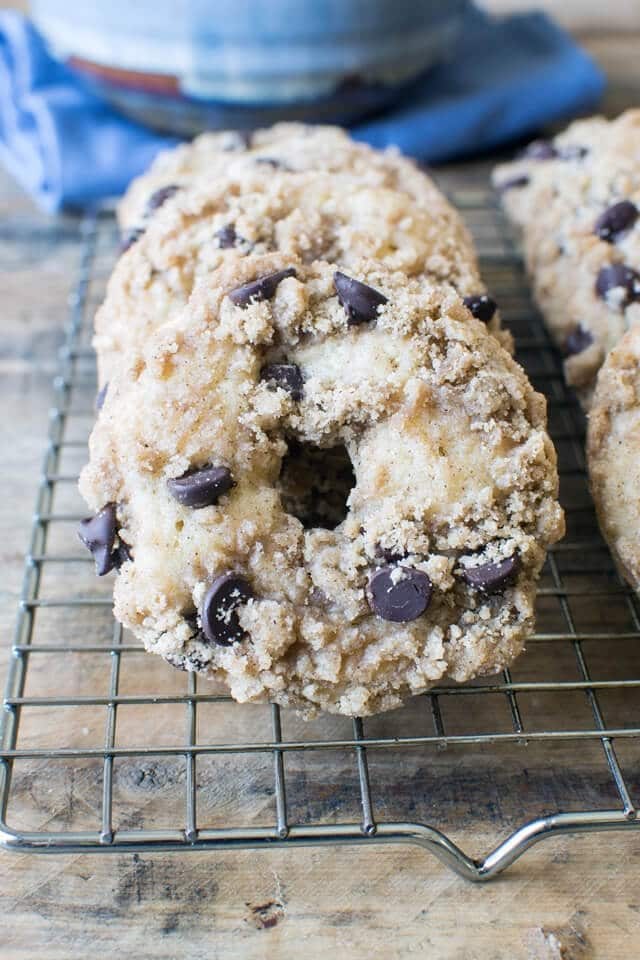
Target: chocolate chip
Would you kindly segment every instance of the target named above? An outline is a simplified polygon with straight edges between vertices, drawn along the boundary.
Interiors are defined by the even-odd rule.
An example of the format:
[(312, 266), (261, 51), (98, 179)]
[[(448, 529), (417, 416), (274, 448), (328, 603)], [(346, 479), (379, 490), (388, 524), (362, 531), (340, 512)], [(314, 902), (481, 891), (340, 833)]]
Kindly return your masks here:
[(582, 159), (588, 155), (589, 149), (583, 145), (572, 144), (558, 150), (557, 154), (560, 159), (566, 161), (570, 161)]
[(389, 565), (376, 570), (369, 579), (367, 597), (370, 606), (375, 614), (385, 620), (393, 622), (408, 622), (416, 619), (424, 613), (428, 607), (432, 596), (432, 584), (428, 576), (423, 572), (411, 567), (395, 565)]
[(116, 534), (116, 507), (114, 503), (109, 503), (93, 517), (83, 519), (80, 523), (78, 533), (80, 539), (93, 555), (96, 566), (96, 574), (101, 577), (111, 571), (114, 567), (113, 551)]
[(621, 235), (632, 227), (638, 218), (639, 212), (635, 204), (628, 200), (624, 200), (614, 204), (606, 209), (595, 221), (594, 232), (598, 237), (607, 242), (614, 243)]
[(234, 224), (227, 224), (215, 233), (214, 236), (218, 241), (218, 247), (222, 249), (233, 248), (236, 244), (238, 239)]
[(271, 299), (274, 295), (279, 284), (285, 278), (296, 276), (296, 268), (290, 267), (256, 279), (240, 286), (231, 291), (228, 295), (231, 301), (237, 306), (245, 308), (253, 301), (261, 301)]
[(497, 305), (495, 301), (485, 293), (481, 295), (468, 296), (463, 298), (463, 303), (470, 311), (474, 317), (485, 323), (489, 323), (496, 311)]
[(151, 194), (147, 201), (145, 211), (147, 216), (158, 209), (180, 189), (180, 186), (175, 184), (169, 184), (160, 188)]
[(346, 312), (348, 325), (354, 325), (375, 320), (378, 314), (378, 309), (389, 301), (387, 297), (373, 288), (338, 271), (334, 275), (334, 285), (337, 292), (339, 302)]
[(120, 254), (124, 253), (139, 240), (141, 236), (145, 233), (145, 229), (141, 227), (135, 227), (123, 232), (120, 238), (119, 249)]
[(524, 149), (520, 155), (524, 158), (541, 161), (555, 158), (558, 156), (558, 152), (552, 143), (543, 139), (539, 139), (532, 142)]
[(224, 466), (213, 466), (191, 470), (178, 478), (172, 478), (167, 481), (167, 486), (171, 495), (183, 506), (199, 509), (216, 504), (220, 497), (234, 486), (234, 482), (230, 469)]
[(491, 562), (473, 567), (463, 567), (461, 575), (464, 581), (475, 590), (486, 593), (492, 593), (497, 592), (505, 586), (517, 572), (519, 568), (519, 559), (516, 554), (497, 563)]
[(622, 263), (614, 263), (601, 268), (597, 277), (595, 287), (596, 292), (601, 298), (606, 299), (609, 292), (618, 288), (623, 290), (624, 294), (619, 303), (620, 307), (625, 307), (634, 301), (640, 299), (640, 275), (636, 271)]
[(579, 324), (567, 335), (563, 345), (565, 354), (569, 356), (576, 355), (588, 348), (593, 342), (593, 335)]
[(303, 392), (303, 379), (300, 369), (296, 364), (282, 363), (272, 363), (264, 366), (260, 373), (260, 379), (283, 389), (289, 393), (294, 401), (298, 401), (302, 398)]
[(404, 559), (408, 555), (405, 553), (382, 547), (378, 542), (374, 548), (375, 557), (384, 560), (388, 563), (394, 563)]
[(511, 189), (518, 188), (522, 188), (528, 185), (530, 181), (529, 175), (523, 174), (508, 179), (497, 185), (498, 192), (504, 192)]
[(236, 642), (245, 639), (247, 635), (240, 625), (236, 609), (253, 597), (253, 592), (249, 583), (242, 577), (232, 572), (218, 576), (205, 595), (201, 610), (202, 633), (207, 640), (222, 646), (229, 646)]
[(270, 166), (274, 169), (284, 170), (282, 171), (292, 172), (292, 168), (280, 159), (268, 156), (255, 157), (255, 162), (258, 164)]
[(104, 405), (109, 385), (107, 381), (98, 392), (96, 395), (94, 404), (96, 411), (100, 411)]

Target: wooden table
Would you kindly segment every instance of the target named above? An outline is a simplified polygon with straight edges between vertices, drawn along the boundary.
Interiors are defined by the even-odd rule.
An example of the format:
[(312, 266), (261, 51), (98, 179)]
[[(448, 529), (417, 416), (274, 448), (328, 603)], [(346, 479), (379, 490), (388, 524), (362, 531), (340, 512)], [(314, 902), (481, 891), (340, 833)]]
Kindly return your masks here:
[[(610, 835), (556, 840), (533, 849), (520, 863), (491, 885), (478, 887), (460, 880), (421, 850), (410, 847), (274, 850), (189, 855), (36, 857), (0, 854), (0, 955), (3, 960), (65, 960), (97, 953), (102, 956), (218, 958), (323, 957), (331, 950), (340, 958), (432, 957), (441, 960), (517, 960), (521, 958), (580, 960), (627, 958), (637, 955), (640, 930), (640, 844), (637, 836)], [(0, 553), (3, 575), (0, 590), (0, 667), (3, 672), (16, 609), (29, 524), (42, 456), (55, 354), (66, 313), (65, 297), (75, 268), (77, 250), (64, 220), (51, 220), (38, 213), (4, 176), (0, 176), (0, 282), (3, 316), (0, 362), (2, 471), (0, 505)], [(633, 101), (640, 86), (636, 37), (596, 38), (589, 42), (616, 81), (607, 101), (616, 110)], [(499, 808), (478, 814), (472, 852), (483, 852), (511, 829)]]

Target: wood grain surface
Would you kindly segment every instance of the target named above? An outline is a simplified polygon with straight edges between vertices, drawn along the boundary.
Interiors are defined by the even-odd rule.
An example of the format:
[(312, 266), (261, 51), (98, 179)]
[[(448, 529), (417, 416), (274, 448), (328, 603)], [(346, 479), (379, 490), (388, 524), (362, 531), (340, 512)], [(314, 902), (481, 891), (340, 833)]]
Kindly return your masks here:
[[(637, 956), (640, 933), (640, 836), (614, 834), (560, 839), (537, 846), (500, 879), (484, 887), (461, 881), (421, 849), (406, 847), (274, 850), (219, 853), (42, 857), (0, 853), (0, 957), (4, 960), (66, 960), (91, 956), (228, 960), (322, 958), (332, 952), (342, 960), (429, 957), (445, 960), (624, 960)], [(0, 175), (0, 288), (3, 307), (0, 331), (0, 441), (2, 452), (0, 489), (0, 672), (4, 674), (43, 449), (56, 355), (67, 310), (66, 297), (78, 262), (73, 223), (41, 216), (6, 178)], [(387, 784), (390, 810), (406, 809), (439, 823), (470, 852), (479, 856), (502, 838), (529, 812), (543, 812), (566, 800), (576, 805), (608, 796), (601, 759), (592, 760), (589, 747), (558, 748), (551, 760), (531, 749), (518, 769), (515, 755), (479, 751), (471, 764), (455, 750), (396, 760), (391, 751), (376, 760), (376, 776)], [(19, 781), (24, 826), (41, 830), (56, 823), (85, 825), (95, 816), (101, 784), (91, 764), (78, 764), (65, 775), (49, 775), (33, 767)], [(271, 796), (257, 760), (238, 773), (213, 765), (201, 769), (200, 786), (212, 823), (246, 803), (253, 817), (270, 816)], [(116, 783), (128, 819), (174, 816), (166, 806), (167, 789), (184, 775), (175, 763), (150, 761), (147, 765), (123, 764)], [(634, 101), (640, 86), (636, 38), (596, 38), (592, 47), (616, 79), (608, 100), (611, 110)], [(290, 799), (304, 811), (309, 776), (319, 777), (339, 817), (354, 794), (344, 786), (354, 770), (329, 753), (320, 772), (301, 763), (293, 771), (298, 790)], [(146, 656), (127, 672), (128, 692), (179, 688), (185, 677)], [(77, 693), (104, 668), (100, 656), (83, 672), (52, 661), (33, 673), (31, 694), (51, 683), (51, 670), (64, 690)], [(171, 739), (184, 720), (167, 709), (151, 720), (135, 709), (123, 720), (122, 737)], [(47, 711), (24, 734), (35, 743), (59, 743), (60, 731)], [(81, 718), (66, 725), (65, 736), (89, 739), (95, 732)], [(218, 733), (230, 737), (243, 735), (241, 726)], [(237, 796), (229, 794), (228, 783), (243, 785)], [(582, 707), (568, 705), (567, 723)], [(638, 777), (640, 756), (628, 756)], [(216, 723), (213, 710), (202, 722)], [(453, 781), (461, 794), (450, 796)]]

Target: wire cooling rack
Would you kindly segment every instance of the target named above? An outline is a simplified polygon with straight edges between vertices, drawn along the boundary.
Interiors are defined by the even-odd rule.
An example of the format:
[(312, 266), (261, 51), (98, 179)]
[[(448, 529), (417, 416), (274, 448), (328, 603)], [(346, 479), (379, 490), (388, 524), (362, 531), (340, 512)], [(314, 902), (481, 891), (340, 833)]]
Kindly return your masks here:
[[(564, 833), (637, 828), (635, 801), (640, 787), (640, 621), (636, 598), (619, 579), (597, 528), (585, 476), (583, 416), (563, 382), (559, 359), (531, 302), (513, 239), (483, 180), (449, 173), (441, 184), (464, 214), (477, 240), (485, 278), (518, 342), (519, 357), (535, 384), (549, 399), (550, 426), (559, 454), (563, 503), (567, 511), (568, 537), (550, 553), (539, 587), (538, 632), (512, 670), (462, 686), (441, 686), (393, 713), (363, 720), (324, 716), (308, 723), (273, 705), (237, 705), (209, 685), (146, 654), (111, 618), (110, 583), (94, 579), (92, 562), (76, 541), (76, 524), (85, 511), (76, 490), (77, 473), (86, 456), (86, 440), (93, 420), (94, 360), (90, 345), (91, 319), (113, 261), (116, 231), (112, 218), (100, 216), (79, 221), (80, 267), (62, 353), (11, 661), (0, 730), (0, 842), (8, 849), (39, 852), (190, 850), (281, 845), (409, 842), (421, 845), (466, 879), (487, 881), (515, 861), (535, 842)], [(513, 832), (486, 856), (475, 859), (462, 850), (506, 826)]]

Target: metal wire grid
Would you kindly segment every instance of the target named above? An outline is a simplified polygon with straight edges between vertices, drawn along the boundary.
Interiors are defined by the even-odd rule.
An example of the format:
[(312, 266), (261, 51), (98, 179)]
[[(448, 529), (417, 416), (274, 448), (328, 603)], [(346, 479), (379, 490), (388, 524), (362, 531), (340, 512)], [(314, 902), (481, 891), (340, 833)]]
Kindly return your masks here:
[[(189, 674), (178, 692), (123, 693), (131, 657), (141, 650), (109, 616), (110, 596), (97, 581), (83, 591), (72, 576), (70, 594), (48, 594), (45, 574), (91, 569), (91, 559), (76, 550), (75, 525), (83, 513), (57, 509), (58, 492), (76, 489), (77, 471), (64, 468), (70, 458), (81, 464), (92, 417), (93, 357), (89, 344), (92, 302), (100, 297), (113, 246), (114, 228), (110, 217), (88, 217), (79, 224), (80, 267), (54, 391), (55, 399), (26, 565), (23, 589), (0, 726), (0, 842), (8, 849), (39, 852), (190, 850), (273, 845), (409, 842), (420, 844), (466, 879), (487, 880), (503, 870), (538, 840), (561, 833), (638, 827), (632, 794), (640, 787), (637, 762), (625, 769), (614, 742), (640, 744), (640, 621), (637, 600), (617, 576), (597, 529), (586, 486), (582, 415), (563, 383), (559, 360), (532, 305), (512, 236), (484, 184), (465, 176), (449, 175), (442, 184), (468, 221), (480, 250), (483, 272), (517, 340), (520, 357), (535, 384), (548, 396), (551, 429), (558, 449), (569, 535), (549, 556), (539, 592), (539, 629), (521, 663), (539, 651), (551, 678), (541, 678), (539, 665), (527, 679), (514, 679), (512, 672), (466, 685), (439, 687), (393, 715), (350, 722), (350, 729), (328, 717), (287, 737), (291, 714), (272, 705), (254, 726), (250, 707), (239, 706)], [(604, 805), (591, 806), (583, 800), (587, 780), (579, 781), (577, 809), (563, 812), (562, 797), (555, 811), (533, 818), (527, 806), (513, 833), (483, 859), (470, 858), (441, 830), (422, 821), (386, 816), (403, 774), (402, 761), (427, 753), (442, 777), (455, 776), (446, 761), (454, 747), (475, 761), (481, 756), (499, 768), (502, 750), (512, 747), (519, 759), (526, 746), (540, 745), (543, 765), (553, 762), (553, 749), (573, 741), (580, 750), (597, 743), (603, 752), (586, 773), (592, 779), (599, 763), (613, 787), (603, 789)], [(68, 762), (73, 770), (87, 761), (101, 765), (100, 821), (91, 829), (71, 829), (57, 821), (46, 831), (11, 825), (25, 796), (14, 784), (16, 764), (30, 763), (31, 786), (55, 776), (55, 765)], [(257, 827), (248, 811), (243, 823), (203, 826), (198, 766), (207, 758), (239, 759), (241, 772), (256, 757), (271, 757), (271, 771), (261, 787), (276, 800), (268, 823)], [(159, 828), (140, 817), (119, 817), (114, 764), (129, 762), (144, 775), (149, 759), (183, 765), (183, 775), (171, 781), (184, 806), (170, 825)], [(104, 678), (104, 665), (90, 679), (95, 688), (80, 696), (55, 692), (38, 671), (37, 696), (28, 689), (40, 657), (110, 657), (108, 690), (98, 694), (96, 678)], [(122, 745), (116, 736), (125, 709), (143, 706), (155, 713), (180, 706), (186, 717), (185, 741)], [(358, 803), (359, 818), (344, 819), (321, 788), (313, 792), (313, 770), (328, 753), (349, 765), (339, 767)], [(64, 746), (64, 717), (74, 708), (89, 712), (89, 727), (103, 730), (101, 742)], [(33, 710), (53, 710), (56, 746), (44, 746), (22, 731)], [(236, 724), (247, 736), (227, 741), (199, 723), (199, 715), (209, 707), (217, 711), (216, 733)], [(296, 759), (308, 764), (302, 802), (291, 801), (293, 775), (287, 764)], [(623, 676), (602, 674), (602, 657), (625, 665)], [(370, 775), (371, 758), (397, 755), (398, 761)], [(228, 771), (230, 792), (242, 793), (248, 777)], [(609, 722), (601, 699), (613, 693), (616, 721)], [(566, 706), (570, 697), (586, 700), (587, 717)], [(68, 617), (61, 625), (45, 626), (41, 618), (52, 612)], [(73, 634), (70, 618), (88, 614), (92, 620)], [(497, 701), (507, 706), (508, 724), (498, 721)], [(493, 704), (488, 711), (468, 708), (469, 702)], [(571, 649), (573, 668), (556, 652)], [(105, 269), (95, 271), (97, 249)]]

